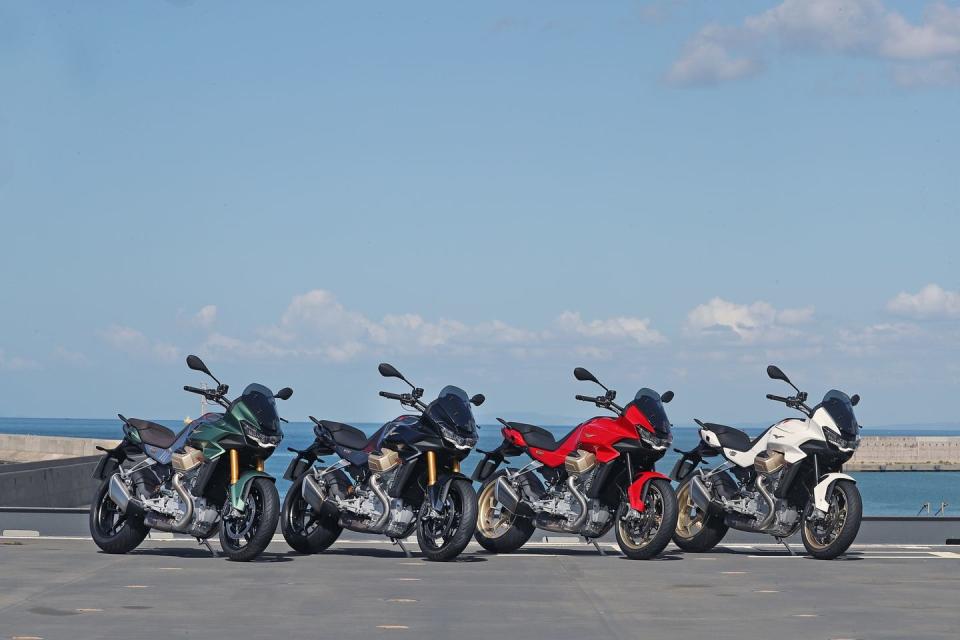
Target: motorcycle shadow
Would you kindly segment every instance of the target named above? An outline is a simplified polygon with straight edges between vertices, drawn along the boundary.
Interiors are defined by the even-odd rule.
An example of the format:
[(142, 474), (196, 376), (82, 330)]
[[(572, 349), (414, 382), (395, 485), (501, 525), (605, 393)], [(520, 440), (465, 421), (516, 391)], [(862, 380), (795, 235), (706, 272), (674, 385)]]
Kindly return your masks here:
[[(202, 548), (198, 549), (172, 547), (168, 548), (161, 548), (139, 549), (130, 552), (129, 555), (136, 555), (166, 557), (171, 557), (191, 559), (227, 560), (226, 556), (220, 553), (215, 557), (207, 550)], [(267, 563), (288, 562), (292, 561), (294, 556), (299, 555), (291, 551), (281, 553), (265, 552), (250, 562), (255, 563)]]
[[(763, 549), (751, 548), (753, 549), (733, 548), (718, 546), (707, 553), (711, 554), (739, 556), (768, 557), (781, 557), (783, 558), (794, 557), (802, 558), (808, 560), (815, 560), (801, 547), (799, 550), (795, 549), (792, 555), (784, 549)], [(856, 552), (848, 552), (848, 553), (834, 559), (831, 561), (859, 561), (864, 559), (860, 553)], [(700, 553), (677, 551), (682, 556), (688, 556), (692, 558), (705, 555)]]
[[(325, 556), (329, 555), (355, 557), (366, 557), (391, 558), (404, 560), (429, 562), (420, 552), (413, 551), (409, 557), (402, 552), (395, 549), (387, 549), (368, 547), (351, 548), (337, 547), (339, 548), (329, 549), (317, 555)], [(485, 562), (487, 558), (483, 558), (470, 554), (468, 555), (463, 555), (445, 562), (439, 562), (436, 564), (455, 563)]]

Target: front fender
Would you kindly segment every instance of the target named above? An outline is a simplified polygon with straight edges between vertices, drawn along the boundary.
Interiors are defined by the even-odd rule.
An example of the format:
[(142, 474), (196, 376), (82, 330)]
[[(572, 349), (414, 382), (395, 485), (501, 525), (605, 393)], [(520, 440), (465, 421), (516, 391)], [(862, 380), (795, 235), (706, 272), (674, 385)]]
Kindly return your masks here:
[(454, 479), (463, 478), (469, 482), (469, 479), (461, 473), (457, 473), (443, 474), (438, 477), (436, 482), (432, 486), (428, 487), (427, 494), (427, 501), (434, 509), (438, 511), (442, 508), (448, 493), (450, 485)]
[(264, 472), (255, 470), (248, 470), (241, 473), (237, 482), (229, 487), (229, 498), (232, 505), (235, 509), (242, 512), (245, 507), (245, 500), (248, 494), (251, 481), (256, 478), (261, 477), (275, 483), (277, 481), (272, 476)]
[(833, 484), (839, 480), (845, 480), (856, 483), (855, 479), (849, 475), (841, 473), (832, 473), (824, 475), (813, 491), (814, 498), (814, 505), (816, 509), (822, 512), (827, 512), (829, 509), (829, 502), (827, 496)]
[(646, 491), (646, 486), (649, 481), (656, 478), (667, 480), (669, 483), (669, 478), (665, 475), (661, 473), (653, 471), (648, 471), (639, 473), (634, 482), (628, 487), (627, 494), (631, 508), (642, 513), (645, 509), (645, 504), (644, 499)]

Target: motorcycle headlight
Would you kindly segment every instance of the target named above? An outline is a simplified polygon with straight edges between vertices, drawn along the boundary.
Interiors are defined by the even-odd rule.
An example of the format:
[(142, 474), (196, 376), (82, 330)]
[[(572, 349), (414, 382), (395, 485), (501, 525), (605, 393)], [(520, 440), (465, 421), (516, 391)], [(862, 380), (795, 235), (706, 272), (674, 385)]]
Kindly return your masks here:
[(853, 451), (859, 446), (859, 436), (858, 436), (851, 440), (844, 439), (841, 435), (835, 432), (830, 429), (824, 428), (823, 431), (826, 442), (842, 451), (847, 452)]
[(282, 439), (282, 432), (275, 435), (269, 435), (265, 434), (247, 421), (242, 420), (241, 424), (245, 437), (264, 448), (273, 448), (277, 446)]
[(652, 448), (658, 451), (666, 450), (672, 442), (672, 433), (663, 438), (659, 438), (654, 434), (644, 429), (638, 429), (638, 432), (642, 441)]
[(463, 436), (446, 427), (443, 424), (439, 424), (439, 430), (442, 438), (452, 444), (459, 449), (472, 449), (476, 444), (477, 440), (477, 436)]

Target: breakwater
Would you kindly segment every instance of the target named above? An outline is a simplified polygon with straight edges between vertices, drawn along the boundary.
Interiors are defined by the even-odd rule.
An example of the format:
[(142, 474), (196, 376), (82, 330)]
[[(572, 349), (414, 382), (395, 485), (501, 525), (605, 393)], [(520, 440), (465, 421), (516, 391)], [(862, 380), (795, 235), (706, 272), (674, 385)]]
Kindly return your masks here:
[(853, 458), (843, 467), (850, 471), (960, 471), (960, 436), (865, 436)]

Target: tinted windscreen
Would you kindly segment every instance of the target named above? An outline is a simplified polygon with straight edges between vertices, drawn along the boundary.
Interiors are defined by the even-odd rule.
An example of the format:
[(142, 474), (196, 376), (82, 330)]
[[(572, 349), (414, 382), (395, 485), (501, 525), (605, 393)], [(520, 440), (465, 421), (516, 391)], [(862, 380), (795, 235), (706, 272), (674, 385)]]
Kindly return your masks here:
[(428, 406), (426, 414), (430, 419), (446, 427), (465, 435), (476, 435), (476, 424), (470, 406), (467, 394), (460, 388), (453, 386), (447, 386), (440, 392), (439, 397)]
[(842, 436), (847, 439), (852, 439), (858, 434), (859, 426), (856, 419), (850, 397), (846, 394), (838, 390), (831, 390), (823, 397), (822, 406), (830, 415), (840, 430)]
[(239, 399), (256, 418), (262, 431), (267, 434), (272, 435), (279, 433), (280, 429), (279, 418), (272, 392), (263, 385), (251, 384), (245, 389), (243, 394)]
[(670, 434), (670, 423), (668, 419), (659, 394), (648, 388), (642, 388), (635, 396), (634, 402), (638, 409), (640, 409), (650, 422), (658, 436), (664, 437)]

